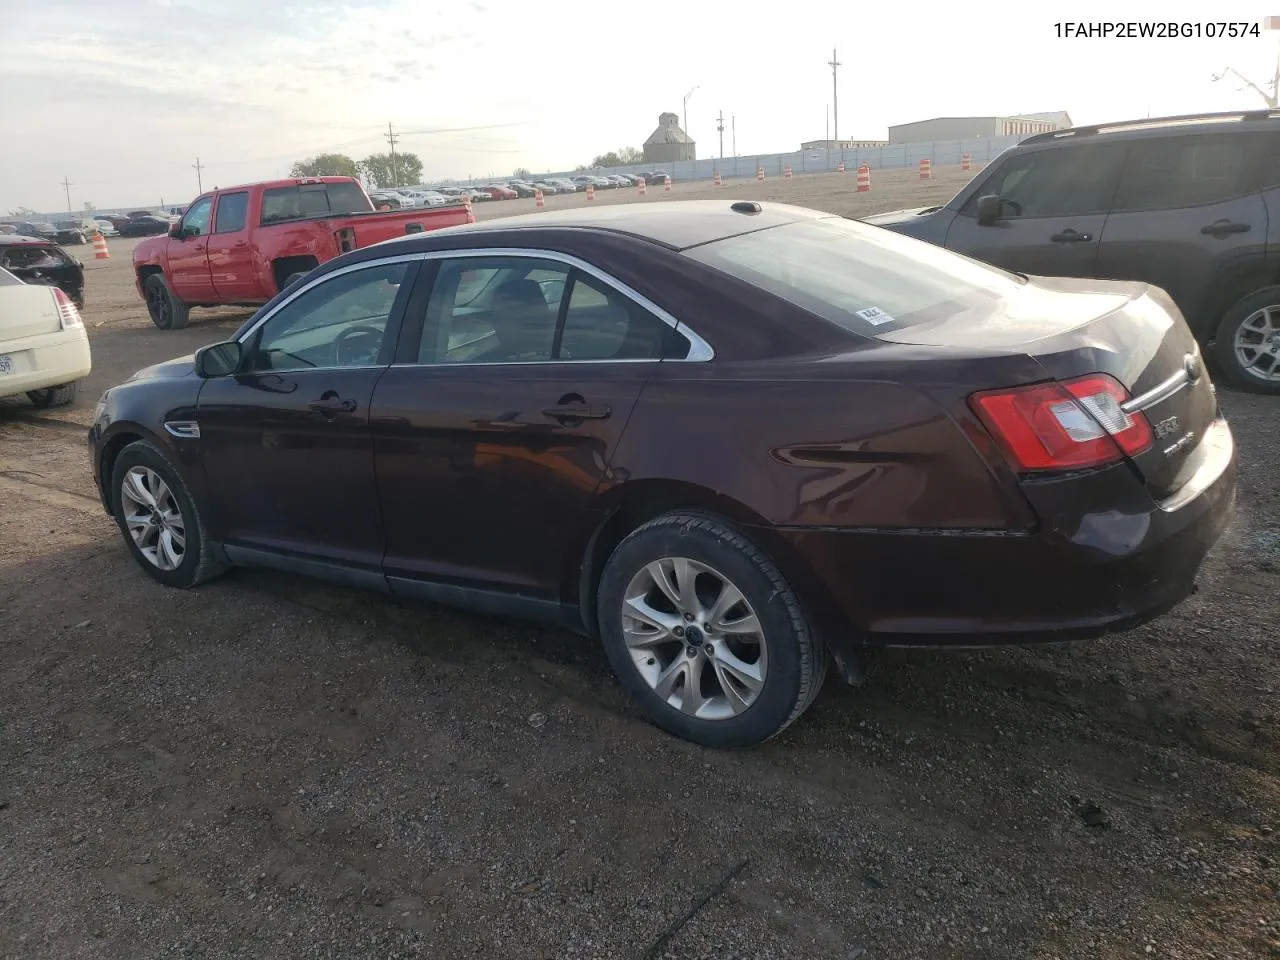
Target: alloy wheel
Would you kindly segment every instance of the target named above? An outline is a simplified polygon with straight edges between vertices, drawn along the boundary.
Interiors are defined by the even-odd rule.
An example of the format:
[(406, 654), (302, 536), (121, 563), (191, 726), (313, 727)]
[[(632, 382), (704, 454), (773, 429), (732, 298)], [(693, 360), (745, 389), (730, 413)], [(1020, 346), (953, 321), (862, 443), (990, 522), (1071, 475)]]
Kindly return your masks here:
[(147, 303), (153, 319), (157, 326), (163, 327), (167, 326), (170, 316), (171, 307), (167, 293), (163, 288), (153, 285), (147, 289)]
[(767, 643), (760, 620), (740, 589), (720, 572), (707, 564), (685, 558), (673, 557), (651, 561), (632, 577), (624, 594), (621, 615), (624, 641), (637, 671), (660, 699), (689, 716), (705, 720), (725, 720), (739, 715), (751, 707), (763, 689), (768, 670)]
[(1280, 382), (1280, 304), (1264, 306), (1246, 317), (1237, 328), (1234, 340), (1235, 355), (1242, 370), (1249, 375), (1258, 379), (1270, 382)]
[(186, 539), (185, 522), (177, 501), (169, 487), (157, 472), (145, 466), (134, 466), (127, 471), (121, 485), (122, 510), (128, 531), (139, 552), (153, 565), (163, 571), (176, 570), (186, 556)]

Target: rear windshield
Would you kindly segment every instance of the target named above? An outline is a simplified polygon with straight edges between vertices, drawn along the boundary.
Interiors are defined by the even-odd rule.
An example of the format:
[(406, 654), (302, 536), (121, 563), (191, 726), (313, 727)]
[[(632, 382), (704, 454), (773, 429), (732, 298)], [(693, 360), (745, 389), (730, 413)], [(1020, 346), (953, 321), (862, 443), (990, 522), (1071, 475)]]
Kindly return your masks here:
[(1015, 275), (882, 228), (835, 217), (799, 222), (720, 240), (686, 250), (684, 255), (758, 287), (856, 333), (869, 337), (988, 305), (1008, 296), (1024, 282)]
[(261, 224), (271, 224), (332, 215), (342, 215), (372, 212), (371, 204), (361, 187), (353, 182), (306, 184), (266, 189), (263, 194), (261, 218)]

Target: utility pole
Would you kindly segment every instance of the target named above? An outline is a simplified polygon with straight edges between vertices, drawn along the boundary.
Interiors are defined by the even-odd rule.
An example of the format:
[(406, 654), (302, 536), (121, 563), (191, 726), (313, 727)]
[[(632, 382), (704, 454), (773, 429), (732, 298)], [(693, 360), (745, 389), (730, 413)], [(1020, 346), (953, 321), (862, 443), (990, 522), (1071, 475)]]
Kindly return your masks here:
[(395, 146), (398, 138), (394, 133), (391, 122), (388, 122), (388, 133), (385, 138), (390, 146), (390, 155), (394, 188), (400, 186), (399, 181), (399, 174), (395, 151)]
[(686, 133), (688, 132), (687, 115), (687, 102), (698, 88), (698, 86), (694, 86), (688, 93), (686, 93), (683, 99), (682, 120), (682, 128)]
[(71, 201), (70, 199), (69, 188), (71, 184), (65, 175), (62, 183), (65, 193), (68, 213), (72, 212)]
[(718, 126), (717, 128), (719, 136), (719, 155), (720, 159), (723, 159), (723, 136), (724, 130), (723, 117), (723, 113), (721, 109), (718, 116)]
[(737, 157), (736, 144), (736, 115), (731, 116), (731, 126), (732, 148), (733, 156)]
[(836, 50), (833, 46), (833, 53), (832, 60), (827, 64), (832, 68), (833, 88), (833, 99), (832, 106), (834, 139), (839, 140), (838, 129), (838, 99), (837, 68), (842, 65), (838, 60), (836, 54)]
[(825, 119), (826, 123), (824, 135), (824, 140), (830, 141), (830, 106), (829, 103), (826, 107), (826, 115)]
[(198, 190), (198, 194), (203, 194), (202, 179), (202, 171), (203, 167), (198, 156), (197, 156), (195, 164), (192, 165), (197, 172)]

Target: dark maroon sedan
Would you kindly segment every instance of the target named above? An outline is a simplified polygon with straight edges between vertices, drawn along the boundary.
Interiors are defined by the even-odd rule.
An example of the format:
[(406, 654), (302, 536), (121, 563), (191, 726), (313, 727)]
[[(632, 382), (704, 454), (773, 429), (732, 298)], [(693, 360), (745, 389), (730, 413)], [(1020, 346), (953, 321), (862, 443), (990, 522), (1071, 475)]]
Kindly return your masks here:
[(851, 679), (865, 644), (969, 645), (1093, 636), (1153, 617), (1187, 596), (1203, 557), (1227, 523), (1233, 499), (1236, 452), (1192, 335), (1167, 295), (1145, 284), (1025, 278), (850, 219), (785, 206), (705, 201), (540, 213), (406, 237), (338, 257), (268, 303), (229, 341), (148, 369), (103, 394), (89, 435), (102, 498), (141, 567), (161, 583), (187, 588), (236, 564), (274, 567), (493, 613), (540, 617), (600, 638), (621, 681), (660, 726), (705, 745), (745, 745), (775, 734), (803, 712), (822, 684), (830, 655)]

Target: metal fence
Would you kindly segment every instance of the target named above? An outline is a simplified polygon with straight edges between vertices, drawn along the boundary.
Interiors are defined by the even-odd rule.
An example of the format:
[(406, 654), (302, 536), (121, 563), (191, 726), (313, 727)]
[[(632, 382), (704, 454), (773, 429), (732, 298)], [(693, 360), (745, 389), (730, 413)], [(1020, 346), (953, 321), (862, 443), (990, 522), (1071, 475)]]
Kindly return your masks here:
[[(986, 163), (1022, 138), (1015, 136), (890, 145), (839, 150), (816, 149), (776, 154), (751, 155), (590, 169), (591, 174), (665, 172), (676, 181), (711, 180), (718, 171), (723, 179), (755, 176), (762, 167), (767, 178), (782, 176), (787, 165), (791, 166), (794, 175), (833, 171), (843, 162), (850, 173), (863, 163), (873, 169), (915, 167), (921, 159), (928, 159), (935, 165), (959, 165), (964, 153), (969, 153), (973, 164)], [(577, 171), (563, 171), (545, 176), (573, 176)]]

